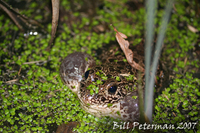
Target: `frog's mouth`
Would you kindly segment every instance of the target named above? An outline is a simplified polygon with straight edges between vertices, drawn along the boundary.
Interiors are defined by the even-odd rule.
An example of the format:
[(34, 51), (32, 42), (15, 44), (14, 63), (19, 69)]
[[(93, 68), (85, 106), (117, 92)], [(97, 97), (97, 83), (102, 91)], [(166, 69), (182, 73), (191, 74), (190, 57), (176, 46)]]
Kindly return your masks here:
[(116, 119), (118, 118), (120, 119), (121, 117), (120, 112), (119, 114), (120, 106), (120, 102), (117, 102), (111, 105), (112, 104), (90, 104), (87, 102), (86, 101), (86, 100), (80, 97), (79, 97), (81, 105), (82, 108), (87, 112), (95, 116), (100, 117), (104, 116), (108, 116), (112, 117)]

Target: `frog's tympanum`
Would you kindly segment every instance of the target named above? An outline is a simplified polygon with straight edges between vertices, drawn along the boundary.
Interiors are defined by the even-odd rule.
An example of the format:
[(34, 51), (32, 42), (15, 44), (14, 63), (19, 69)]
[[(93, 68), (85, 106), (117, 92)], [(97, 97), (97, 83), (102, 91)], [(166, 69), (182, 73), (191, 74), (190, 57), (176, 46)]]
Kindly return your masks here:
[[(111, 49), (113, 50), (104, 51), (101, 56), (100, 54), (101, 64), (96, 64), (94, 60), (90, 55), (78, 52), (68, 55), (62, 62), (60, 69), (60, 75), (65, 85), (66, 85), (75, 93), (76, 93), (81, 103), (82, 108), (86, 111), (98, 117), (104, 116), (108, 116), (121, 119), (121, 120), (134, 122), (135, 121), (139, 121), (139, 104), (137, 86), (138, 81), (137, 80), (137, 76), (138, 70), (130, 66), (126, 60), (124, 54), (116, 48)], [(139, 49), (136, 49), (133, 51), (134, 55), (134, 60), (144, 68), (144, 58), (143, 56), (144, 52)], [(144, 82), (143, 85), (144, 88)]]

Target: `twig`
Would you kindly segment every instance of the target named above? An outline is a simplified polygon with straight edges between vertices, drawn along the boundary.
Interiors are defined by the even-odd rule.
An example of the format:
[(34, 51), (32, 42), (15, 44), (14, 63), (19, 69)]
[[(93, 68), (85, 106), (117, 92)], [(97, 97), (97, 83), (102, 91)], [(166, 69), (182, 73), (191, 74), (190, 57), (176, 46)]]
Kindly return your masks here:
[(33, 64), (43, 62), (47, 62), (47, 60), (45, 61), (37, 61), (25, 62), (22, 64)]
[(35, 20), (28, 18), (24, 15), (22, 15), (17, 11), (5, 2), (6, 1), (0, 0), (0, 9), (1, 7), (3, 11), (4, 10), (14, 22), (20, 30), (24, 32), (25, 30), (25, 28), (29, 28), (36, 29), (36, 28), (44, 33), (46, 33), (46, 32), (41, 24)]
[(10, 83), (18, 81), (18, 79), (15, 79), (7, 81), (4, 83)]

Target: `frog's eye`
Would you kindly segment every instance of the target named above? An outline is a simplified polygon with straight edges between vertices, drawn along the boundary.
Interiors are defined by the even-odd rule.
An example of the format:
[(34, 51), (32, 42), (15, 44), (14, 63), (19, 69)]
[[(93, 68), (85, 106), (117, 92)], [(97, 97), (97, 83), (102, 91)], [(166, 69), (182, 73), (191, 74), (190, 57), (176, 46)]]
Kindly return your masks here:
[(108, 96), (110, 93), (110, 95), (114, 95), (116, 92), (118, 88), (118, 87), (117, 83), (113, 80), (114, 81), (106, 81), (109, 82), (106, 87), (107, 92)]
[(115, 94), (116, 90), (117, 90), (117, 86), (115, 85), (111, 86), (108, 90), (109, 93), (111, 94)]
[(89, 70), (85, 72), (85, 80), (88, 78), (90, 70)]

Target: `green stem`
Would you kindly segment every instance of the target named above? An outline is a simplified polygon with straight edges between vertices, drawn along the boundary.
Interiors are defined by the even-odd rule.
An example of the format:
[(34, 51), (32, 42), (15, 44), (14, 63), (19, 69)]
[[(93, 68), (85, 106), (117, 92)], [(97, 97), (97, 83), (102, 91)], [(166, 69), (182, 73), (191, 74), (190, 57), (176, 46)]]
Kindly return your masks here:
[(149, 120), (152, 124), (152, 119), (153, 103), (153, 91), (154, 93), (155, 74), (157, 69), (158, 61), (160, 54), (164, 38), (165, 34), (165, 33), (170, 16), (172, 7), (174, 0), (168, 0), (168, 2), (165, 10), (165, 14), (162, 19), (161, 27), (159, 31), (158, 39), (157, 39), (155, 52), (153, 60), (152, 73), (149, 84), (149, 87), (147, 92), (144, 93), (149, 95), (145, 95), (145, 113), (149, 119)]
[(146, 109), (147, 105), (147, 101), (146, 100), (148, 100), (147, 95), (148, 97), (149, 89), (148, 91), (149, 81), (150, 66), (151, 58), (151, 54), (152, 50), (151, 46), (153, 42), (154, 34), (154, 25), (155, 11), (155, 7), (156, 1), (154, 0), (147, 0), (146, 3), (146, 19), (145, 18), (146, 22), (146, 32), (145, 47), (145, 108), (146, 111), (147, 107)]

